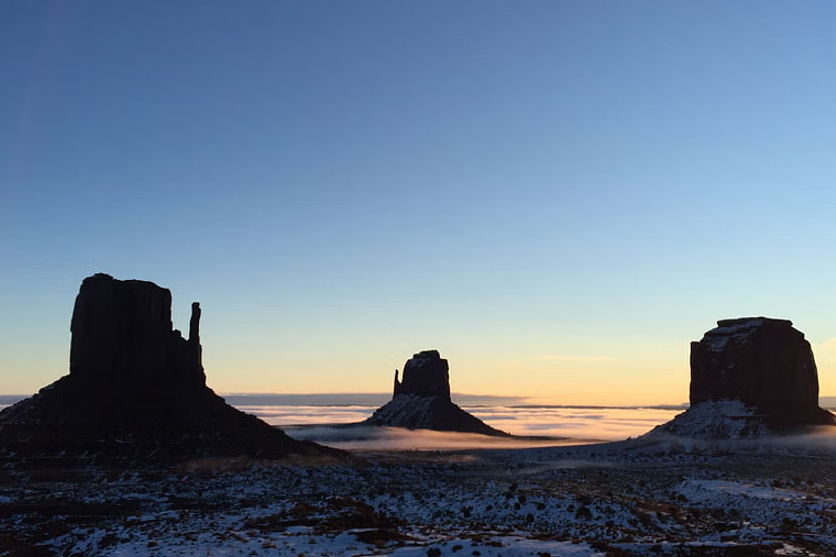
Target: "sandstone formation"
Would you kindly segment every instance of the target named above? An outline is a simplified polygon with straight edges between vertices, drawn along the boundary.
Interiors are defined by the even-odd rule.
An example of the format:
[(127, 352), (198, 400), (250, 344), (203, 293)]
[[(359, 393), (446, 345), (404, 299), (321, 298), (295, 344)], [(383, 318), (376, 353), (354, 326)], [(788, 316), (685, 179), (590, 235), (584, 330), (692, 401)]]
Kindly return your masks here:
[(737, 432), (737, 436), (752, 436), (771, 431), (781, 431), (809, 425), (836, 425), (836, 416), (818, 406), (818, 377), (812, 349), (804, 334), (792, 327), (792, 321), (760, 317), (751, 317), (717, 321), (718, 327), (708, 331), (700, 341), (691, 343), (691, 362), (690, 409), (671, 422), (659, 427), (668, 432), (685, 435), (692, 433), (709, 437), (720, 430)]
[(255, 417), (232, 408), (206, 385), (199, 335), (200, 305), (193, 302), (188, 339), (171, 326), (171, 292), (151, 282), (133, 280), (119, 281), (103, 273), (84, 279), (76, 299), (71, 324), (70, 373), (33, 396), (0, 412), (0, 447), (17, 452), (36, 454), (60, 453), (98, 455), (118, 457), (171, 459), (240, 454), (274, 458), (292, 453), (323, 454), (331, 451), (309, 442), (299, 442)]
[(692, 405), (711, 400), (734, 399), (770, 411), (787, 411), (803, 414), (814, 412), (818, 405), (818, 382), (816, 365), (810, 345), (801, 332), (792, 327), (792, 321), (764, 318), (743, 318), (719, 321), (717, 327), (707, 332), (701, 341), (691, 343), (691, 374), (690, 401)]
[(450, 396), (449, 375), (449, 366), (447, 360), (441, 358), (437, 350), (421, 351), (406, 362), (403, 373), (403, 381), (399, 382), (397, 369), (395, 377), (394, 396), (402, 394), (412, 394), (420, 396), (440, 396), (449, 400)]
[(453, 403), (450, 394), (448, 361), (441, 358), (439, 352), (434, 349), (417, 353), (405, 363), (403, 374), (403, 380), (399, 382), (397, 369), (395, 373), (394, 393), (391, 401), (377, 410), (374, 414), (363, 423), (369, 425), (477, 433), (489, 435), (508, 435), (491, 427)]

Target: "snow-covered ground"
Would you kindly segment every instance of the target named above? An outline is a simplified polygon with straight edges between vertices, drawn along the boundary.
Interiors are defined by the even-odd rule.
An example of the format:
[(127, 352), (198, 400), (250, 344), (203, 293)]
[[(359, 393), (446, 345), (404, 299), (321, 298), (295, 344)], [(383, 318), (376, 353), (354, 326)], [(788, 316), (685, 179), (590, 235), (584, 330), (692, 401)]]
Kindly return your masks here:
[(721, 401), (706, 401), (691, 407), (686, 411), (678, 415), (671, 421), (658, 426), (651, 431), (647, 436), (674, 436), (705, 439), (726, 439), (755, 438), (770, 435), (771, 431), (762, 420), (757, 418), (754, 409), (737, 400), (723, 400)]
[(811, 437), (726, 441), (689, 441), (644, 438), (608, 444), (516, 450), (358, 452), (351, 462), (300, 461), (258, 462), (241, 459), (211, 459), (185, 463), (173, 469), (4, 458), (0, 470), (0, 555), (32, 554), (91, 555), (475, 555), (836, 555), (836, 438), (826, 433)]

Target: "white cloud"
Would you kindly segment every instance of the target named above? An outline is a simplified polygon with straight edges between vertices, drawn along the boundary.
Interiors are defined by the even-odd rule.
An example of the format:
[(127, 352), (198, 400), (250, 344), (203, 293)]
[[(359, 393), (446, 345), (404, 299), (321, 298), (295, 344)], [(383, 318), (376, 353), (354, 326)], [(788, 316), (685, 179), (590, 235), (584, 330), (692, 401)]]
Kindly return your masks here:
[[(497, 448), (515, 448), (619, 440), (645, 433), (657, 425), (672, 418), (683, 409), (538, 406), (506, 406), (466, 407), (464, 408), (493, 427), (522, 437), (512, 438), (490, 437), (481, 435), (420, 430), (412, 431), (396, 428), (359, 427), (355, 428), (333, 428), (335, 424), (358, 423), (375, 411), (371, 406), (255, 406), (238, 406), (242, 410), (253, 413), (273, 425), (281, 426), (293, 437), (313, 440), (337, 447), (351, 450), (436, 449)], [(546, 436), (552, 439), (533, 439), (526, 436)]]

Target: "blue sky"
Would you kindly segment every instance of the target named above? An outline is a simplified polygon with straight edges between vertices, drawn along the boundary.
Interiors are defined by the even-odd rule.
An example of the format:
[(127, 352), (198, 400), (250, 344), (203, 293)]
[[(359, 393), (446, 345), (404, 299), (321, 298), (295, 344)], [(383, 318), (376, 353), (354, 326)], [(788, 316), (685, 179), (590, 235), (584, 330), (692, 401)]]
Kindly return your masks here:
[(836, 6), (829, 2), (247, 2), (39, 2), (0, 3), (0, 393), (28, 393), (66, 373), (72, 303), (82, 278), (96, 272), (155, 281), (173, 291), (175, 327), (185, 328), (191, 300), (202, 302), (205, 363), (210, 385), (223, 392), (387, 391), (395, 368), (417, 350), (436, 347), (450, 360), (453, 389), (469, 393), (537, 395), (561, 402), (679, 402), (688, 399), (688, 345), (721, 318), (761, 314), (792, 319), (815, 346), (823, 394), (836, 394), (836, 156)]

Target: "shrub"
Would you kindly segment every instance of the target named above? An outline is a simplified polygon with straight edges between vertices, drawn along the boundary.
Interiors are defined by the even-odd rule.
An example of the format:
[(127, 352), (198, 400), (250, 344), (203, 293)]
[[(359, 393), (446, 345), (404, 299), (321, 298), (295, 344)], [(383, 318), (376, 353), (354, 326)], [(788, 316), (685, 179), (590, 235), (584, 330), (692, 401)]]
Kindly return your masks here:
[(576, 518), (581, 519), (591, 519), (592, 515), (591, 511), (587, 506), (583, 505), (578, 508), (576, 512)]

